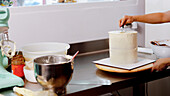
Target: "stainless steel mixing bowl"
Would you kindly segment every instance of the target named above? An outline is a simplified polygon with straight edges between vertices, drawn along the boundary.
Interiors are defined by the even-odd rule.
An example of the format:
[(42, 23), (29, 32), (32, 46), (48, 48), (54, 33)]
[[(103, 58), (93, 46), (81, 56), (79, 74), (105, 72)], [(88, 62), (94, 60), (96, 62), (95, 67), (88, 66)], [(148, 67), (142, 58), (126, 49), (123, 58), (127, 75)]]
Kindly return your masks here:
[(56, 56), (52, 55), (47, 55), (49, 56), (45, 56), (39, 57), (34, 59), (34, 68), (35, 76), (37, 81), (44, 89), (45, 90), (51, 90), (55, 92), (56, 94), (60, 95), (65, 94), (66, 91), (65, 90), (66, 86), (69, 82), (71, 79), (73, 71), (73, 62), (69, 61), (71, 60), (66, 57), (68, 56), (60, 55)]

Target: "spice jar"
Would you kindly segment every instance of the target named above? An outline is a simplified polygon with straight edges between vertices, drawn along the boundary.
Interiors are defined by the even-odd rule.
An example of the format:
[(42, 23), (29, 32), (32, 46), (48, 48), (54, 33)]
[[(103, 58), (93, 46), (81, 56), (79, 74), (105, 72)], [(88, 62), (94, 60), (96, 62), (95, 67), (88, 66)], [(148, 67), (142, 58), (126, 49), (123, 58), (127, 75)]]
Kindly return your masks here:
[(22, 54), (22, 52), (16, 52), (16, 54), (11, 60), (12, 73), (17, 76), (22, 77), (24, 77), (23, 67), (25, 66), (25, 60)]

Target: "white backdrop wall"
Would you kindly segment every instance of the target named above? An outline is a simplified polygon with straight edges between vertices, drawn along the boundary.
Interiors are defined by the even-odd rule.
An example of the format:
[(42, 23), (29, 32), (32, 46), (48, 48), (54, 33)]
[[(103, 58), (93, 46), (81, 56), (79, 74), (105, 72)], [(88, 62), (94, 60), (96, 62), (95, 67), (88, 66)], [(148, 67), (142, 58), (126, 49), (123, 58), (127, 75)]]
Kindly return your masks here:
[[(144, 6), (145, 3), (144, 0), (123, 0), (119, 1), (109, 2), (87, 3), (80, 3), (64, 4), (50, 5), (26, 7), (11, 7), (10, 10), (11, 16), (9, 22), (10, 30), (10, 38), (16, 42), (18, 48), (23, 45), (27, 43), (35, 42), (50, 41), (61, 42), (72, 43), (83, 42), (93, 40), (104, 39), (108, 38), (108, 31), (116, 30), (119, 29), (118, 23), (119, 19), (123, 17), (125, 15), (135, 15), (144, 14), (145, 11)], [(144, 46), (144, 36), (145, 36), (144, 32), (145, 28), (144, 29), (144, 24), (139, 23), (138, 26), (138, 42), (139, 46)]]
[[(170, 39), (170, 23), (165, 23), (167, 24), (163, 23), (165, 24), (146, 24), (145, 29), (146, 27), (145, 32), (145, 45), (146, 47), (150, 47), (149, 42), (152, 40), (166, 39)], [(169, 7), (170, 1), (170, 0), (147, 0), (145, 1), (146, 7), (146, 14), (150, 13), (161, 12), (165, 12), (169, 10), (170, 10), (170, 5)]]

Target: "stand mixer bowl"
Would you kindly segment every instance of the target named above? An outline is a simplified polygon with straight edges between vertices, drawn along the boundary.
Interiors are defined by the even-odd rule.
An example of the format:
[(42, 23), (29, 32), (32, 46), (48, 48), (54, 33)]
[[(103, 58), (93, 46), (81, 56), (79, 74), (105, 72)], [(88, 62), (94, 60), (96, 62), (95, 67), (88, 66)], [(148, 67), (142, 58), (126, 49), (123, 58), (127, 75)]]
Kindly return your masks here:
[(68, 84), (72, 77), (73, 69), (73, 62), (71, 62), (69, 58), (66, 57), (68, 56), (60, 55), (55, 56), (53, 55), (49, 55), (40, 57), (34, 59), (34, 70), (36, 79), (38, 83), (42, 86), (44, 90), (51, 90), (56, 93), (56, 94), (60, 96), (61, 95), (65, 94), (66, 90), (66, 85)]

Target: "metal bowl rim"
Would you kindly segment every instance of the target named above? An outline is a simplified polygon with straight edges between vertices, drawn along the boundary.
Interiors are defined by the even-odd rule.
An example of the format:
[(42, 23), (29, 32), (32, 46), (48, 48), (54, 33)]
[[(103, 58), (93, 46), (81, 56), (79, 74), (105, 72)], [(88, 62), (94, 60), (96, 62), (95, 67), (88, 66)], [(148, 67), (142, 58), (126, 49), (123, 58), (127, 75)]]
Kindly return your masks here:
[(70, 59), (68, 58), (67, 57), (68, 61), (67, 62), (59, 63), (50, 63), (52, 64), (44, 63), (39, 63), (35, 62), (35, 59), (36, 59), (49, 56), (56, 56), (54, 57), (59, 56), (64, 57), (68, 56), (73, 57), (70, 55), (43, 55), (45, 56), (40, 56), (36, 58), (33, 60), (34, 66), (35, 64), (38, 65), (45, 65), (43, 66), (49, 65), (47, 66), (51, 65), (50, 66), (54, 65), (58, 65), (72, 63), (73, 61), (72, 62), (70, 57)]

